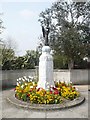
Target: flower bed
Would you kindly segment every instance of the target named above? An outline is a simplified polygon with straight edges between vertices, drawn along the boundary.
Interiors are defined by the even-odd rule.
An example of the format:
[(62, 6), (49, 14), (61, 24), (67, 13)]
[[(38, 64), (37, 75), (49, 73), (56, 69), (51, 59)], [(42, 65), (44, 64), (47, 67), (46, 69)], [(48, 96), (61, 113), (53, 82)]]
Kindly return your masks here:
[(41, 104), (57, 104), (61, 103), (65, 100), (73, 100), (78, 97), (80, 96), (80, 93), (75, 89), (77, 88), (73, 87), (72, 83), (67, 84), (64, 82), (55, 82), (55, 87), (50, 86), (48, 90), (44, 90), (43, 88), (37, 88), (37, 82), (34, 82), (34, 78), (29, 76), (29, 77), (24, 76), (24, 77), (17, 79), (17, 85), (15, 89), (15, 97), (21, 100), (25, 101), (29, 101), (30, 103)]

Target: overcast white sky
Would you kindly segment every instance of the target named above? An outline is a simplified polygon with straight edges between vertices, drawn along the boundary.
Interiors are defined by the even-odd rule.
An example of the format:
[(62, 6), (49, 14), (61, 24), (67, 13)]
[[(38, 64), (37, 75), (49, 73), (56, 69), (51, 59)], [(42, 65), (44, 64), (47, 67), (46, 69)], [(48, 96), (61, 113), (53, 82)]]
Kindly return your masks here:
[[(17, 47), (17, 55), (21, 55), (25, 54), (25, 51), (28, 50), (34, 49), (35, 50), (37, 46), (39, 41), (38, 37), (42, 34), (40, 23), (38, 21), (39, 16), (40, 12), (45, 10), (46, 8), (50, 7), (52, 3), (48, 1), (44, 2), (46, 1), (40, 2), (35, 2), (36, 1), (34, 0), (34, 2), (1, 2), (3, 3), (0, 6), (0, 11), (4, 13), (2, 16), (2, 19), (4, 23), (4, 25), (6, 28), (3, 33), (3, 40), (7, 39), (9, 37), (14, 40), (16, 41)], [(13, 1), (15, 0), (11, 0)]]

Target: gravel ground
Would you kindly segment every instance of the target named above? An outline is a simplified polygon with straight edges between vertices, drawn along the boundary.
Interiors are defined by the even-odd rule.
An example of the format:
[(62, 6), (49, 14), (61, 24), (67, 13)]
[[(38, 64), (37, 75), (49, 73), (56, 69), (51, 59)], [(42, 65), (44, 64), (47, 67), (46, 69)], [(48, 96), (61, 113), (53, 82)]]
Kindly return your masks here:
[(1, 92), (0, 93), (0, 104), (1, 102), (0, 109), (3, 111), (0, 111), (1, 112), (3, 113), (0, 113), (0, 118), (88, 118), (88, 115), (90, 118), (90, 115), (88, 113), (89, 110), (87, 109), (89, 109), (88, 104), (90, 104), (90, 99), (88, 101), (88, 97), (89, 99), (90, 97), (90, 92), (88, 92), (88, 86), (84, 85), (82, 86), (76, 86), (79, 90), (85, 97), (85, 99), (86, 99), (84, 103), (78, 106), (72, 108), (59, 110), (49, 111), (40, 111), (40, 110), (38, 111), (32, 110), (25, 108), (18, 108), (15, 106), (9, 103), (8, 102), (6, 99), (6, 98), (10, 93), (10, 91), (14, 90), (12, 89), (8, 90), (4, 90)]

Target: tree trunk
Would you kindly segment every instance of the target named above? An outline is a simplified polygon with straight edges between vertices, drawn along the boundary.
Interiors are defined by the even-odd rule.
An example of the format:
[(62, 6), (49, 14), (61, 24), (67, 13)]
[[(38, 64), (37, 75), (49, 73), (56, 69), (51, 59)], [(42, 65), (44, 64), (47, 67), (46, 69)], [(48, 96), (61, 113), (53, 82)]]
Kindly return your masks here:
[(69, 70), (73, 69), (74, 65), (74, 61), (72, 60), (71, 59), (68, 63), (68, 66)]

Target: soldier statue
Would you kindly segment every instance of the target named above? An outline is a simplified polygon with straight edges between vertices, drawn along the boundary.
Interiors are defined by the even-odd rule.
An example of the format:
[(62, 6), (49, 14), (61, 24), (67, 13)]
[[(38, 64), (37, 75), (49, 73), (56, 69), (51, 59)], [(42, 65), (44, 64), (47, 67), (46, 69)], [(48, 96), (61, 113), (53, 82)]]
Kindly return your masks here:
[(46, 29), (46, 31), (43, 25), (42, 27), (43, 37), (45, 41), (45, 46), (49, 46), (48, 37), (49, 31), (50, 33), (50, 29), (47, 25)]

